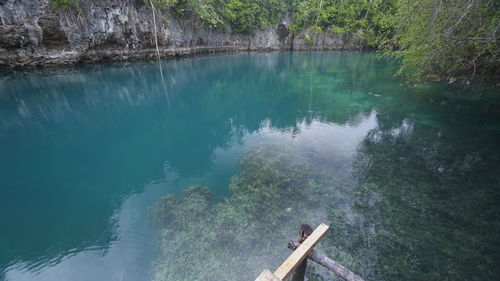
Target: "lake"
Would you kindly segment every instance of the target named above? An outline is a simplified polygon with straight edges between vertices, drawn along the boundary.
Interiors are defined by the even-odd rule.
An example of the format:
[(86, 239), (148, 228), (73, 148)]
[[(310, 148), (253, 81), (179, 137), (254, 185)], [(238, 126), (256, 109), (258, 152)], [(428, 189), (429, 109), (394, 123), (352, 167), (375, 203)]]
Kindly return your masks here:
[[(494, 90), (457, 90), (445, 84), (428, 84), (417, 87), (401, 86), (402, 80), (394, 75), (397, 65), (370, 52), (288, 52), (211, 55), (161, 61), (161, 65), (144, 62), (0, 72), (0, 280), (237, 280), (231, 272), (247, 272), (246, 280), (253, 280), (265, 267), (274, 270), (290, 253), (285, 244), (297, 236), (298, 223), (330, 224), (330, 234), (316, 247), (368, 280), (494, 280), (500, 276), (500, 99)], [(182, 190), (199, 184), (208, 188), (213, 199), (199, 203)], [(332, 280), (336, 277), (310, 262), (309, 280)], [(174, 195), (156, 220), (151, 214), (162, 196)]]

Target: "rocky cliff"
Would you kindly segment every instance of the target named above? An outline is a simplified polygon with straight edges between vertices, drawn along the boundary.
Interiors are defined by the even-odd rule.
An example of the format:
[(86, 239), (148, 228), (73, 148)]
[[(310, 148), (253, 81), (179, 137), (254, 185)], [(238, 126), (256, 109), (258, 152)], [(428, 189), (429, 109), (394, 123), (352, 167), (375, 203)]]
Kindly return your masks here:
[[(155, 28), (152, 9), (139, 0), (93, 0), (79, 1), (80, 8), (56, 9), (49, 0), (0, 0), (0, 67), (15, 67), (70, 64), (106, 60), (129, 60), (156, 57), (155, 36)], [(327, 32), (317, 33), (306, 30), (294, 35), (288, 31), (288, 25), (292, 23), (292, 16), (286, 16), (276, 27), (258, 31), (251, 35), (233, 34), (229, 27), (206, 30), (201, 30), (186, 22), (166, 12), (162, 12), (155, 17), (158, 43), (162, 57), (185, 55), (205, 52), (279, 50), (323, 50), (360, 49), (363, 45), (361, 41), (349, 36), (343, 36)]]

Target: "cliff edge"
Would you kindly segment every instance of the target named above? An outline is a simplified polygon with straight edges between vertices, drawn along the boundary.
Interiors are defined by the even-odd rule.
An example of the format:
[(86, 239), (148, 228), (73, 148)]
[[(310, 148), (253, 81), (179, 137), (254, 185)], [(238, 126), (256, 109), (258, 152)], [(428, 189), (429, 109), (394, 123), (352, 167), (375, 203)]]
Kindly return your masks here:
[[(0, 66), (9, 68), (54, 65), (60, 65), (111, 60), (116, 61), (150, 58), (156, 56), (153, 10), (139, 0), (96, 0), (80, 1), (78, 8), (59, 9), (54, 7), (49, 0), (0, 0)], [(158, 12), (155, 17), (159, 50), (162, 57), (187, 55), (199, 53), (234, 51), (314, 50), (326, 50), (359, 49), (363, 48), (363, 43), (354, 37), (326, 32), (315, 33), (310, 30), (304, 30), (294, 34), (290, 33), (288, 27), (294, 19), (288, 14), (275, 27), (256, 31), (250, 35), (235, 34), (227, 27), (212, 29), (201, 29), (166, 12)]]

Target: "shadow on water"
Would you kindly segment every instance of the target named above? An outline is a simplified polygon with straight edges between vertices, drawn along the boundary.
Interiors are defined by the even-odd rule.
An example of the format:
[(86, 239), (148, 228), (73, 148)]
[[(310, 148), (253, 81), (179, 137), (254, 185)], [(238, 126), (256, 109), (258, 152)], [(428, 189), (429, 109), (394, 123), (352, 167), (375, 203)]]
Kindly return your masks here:
[[(265, 223), (288, 222), (287, 226), (260, 242), (272, 246), (267, 250), (254, 244), (254, 251), (244, 252), (250, 240), (243, 240), (212, 241), (233, 249), (229, 252), (210, 251), (208, 257), (228, 258), (220, 255), (230, 253), (236, 265), (241, 263), (241, 253), (246, 253), (247, 267), (253, 272), (277, 263), (289, 252), (280, 244), (295, 236), (296, 223), (325, 221), (333, 226), (335, 232), (325, 241), (323, 250), (345, 263), (370, 280), (392, 279), (409, 280), (448, 278), (459, 279), (476, 275), (480, 281), (499, 273), (491, 262), (498, 258), (498, 176), (499, 150), (498, 99), (433, 85), (418, 89), (401, 88), (397, 79), (392, 76), (395, 66), (376, 59), (373, 53), (245, 54), (199, 57), (163, 62), (160, 77), (157, 64), (140, 63), (106, 66), (89, 66), (0, 75), (0, 199), (0, 269), (6, 280), (46, 280), (81, 276), (82, 280), (147, 280), (162, 271), (173, 280), (182, 280), (179, 263), (150, 266), (156, 254), (155, 234), (147, 223), (148, 208), (166, 194), (180, 194), (181, 189), (198, 184), (208, 186), (216, 199), (210, 203), (211, 216), (206, 222), (228, 223), (225, 228), (246, 230), (239, 223), (246, 219), (248, 229), (258, 230)], [(241, 187), (248, 178), (258, 183), (262, 173), (270, 170), (249, 170), (249, 161), (273, 161), (273, 157), (260, 157), (262, 151), (279, 159), (282, 150), (307, 167), (303, 179), (280, 190), (279, 185), (256, 184), (254, 194)], [(262, 196), (283, 195), (283, 209), (303, 207), (304, 215), (270, 212), (256, 219), (248, 219), (253, 210), (276, 209), (259, 203)], [(162, 245), (175, 242), (182, 246), (201, 229), (211, 229), (204, 222), (191, 220), (192, 227), (161, 240)], [(269, 175), (274, 180), (294, 183), (293, 175), (275, 178), (273, 172), (289, 169), (289, 165), (281, 164)], [(309, 280), (330, 280), (329, 274), (313, 267)], [(186, 247), (174, 254), (189, 257), (195, 249)], [(466, 262), (483, 269), (483, 276), (475, 269), (461, 269)], [(232, 175), (238, 175), (231, 182), (239, 197), (227, 189)], [(299, 194), (309, 199), (310, 205), (303, 205), (302, 198), (290, 194)], [(181, 221), (186, 212), (170, 215)], [(233, 204), (251, 208), (244, 213)], [(268, 259), (256, 250), (269, 251)], [(205, 264), (201, 264), (190, 273), (197, 273)], [(224, 280), (215, 272), (214, 279)], [(170, 231), (180, 230), (170, 224)], [(160, 258), (168, 253), (161, 249)], [(276, 145), (269, 153), (266, 147)], [(423, 253), (432, 253), (426, 260)]]

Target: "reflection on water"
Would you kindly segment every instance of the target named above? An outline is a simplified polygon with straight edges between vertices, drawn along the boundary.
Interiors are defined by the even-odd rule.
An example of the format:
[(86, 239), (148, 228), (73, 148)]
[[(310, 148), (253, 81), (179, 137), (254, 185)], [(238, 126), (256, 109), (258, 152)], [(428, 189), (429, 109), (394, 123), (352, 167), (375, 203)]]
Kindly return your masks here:
[[(227, 197), (229, 179), (240, 171), (236, 160), (255, 143), (271, 141), (296, 146), (317, 165), (345, 173), (337, 180), (343, 184), (368, 186), (385, 202), (382, 207), (364, 209), (362, 201), (355, 220), (362, 236), (351, 227), (339, 228), (339, 233), (325, 242), (347, 247), (353, 256), (336, 257), (347, 260), (356, 258), (362, 275), (376, 279), (386, 277), (410, 279), (408, 274), (384, 272), (383, 266), (408, 270), (415, 276), (424, 271), (437, 271), (438, 277), (453, 276), (451, 267), (466, 263), (458, 255), (481, 261), (487, 278), (499, 273), (492, 262), (498, 259), (498, 203), (499, 123), (499, 101), (479, 93), (461, 92), (438, 86), (415, 89), (401, 88), (393, 75), (394, 65), (377, 59), (370, 53), (244, 54), (190, 58), (163, 62), (162, 76), (156, 64), (142, 63), (55, 69), (22, 73), (2, 73), (0, 80), (0, 280), (148, 280), (152, 278), (152, 264), (156, 254), (156, 237), (147, 222), (148, 208), (162, 196), (196, 184), (208, 185), (218, 198)], [(424, 263), (419, 255), (426, 249), (443, 246), (449, 253), (449, 260), (438, 251)], [(389, 257), (395, 253), (407, 252), (409, 267), (397, 267)], [(396, 241), (401, 245), (397, 250), (372, 242), (365, 246), (374, 237)], [(484, 219), (476, 220), (462, 213), (452, 212), (459, 207)], [(356, 198), (347, 197), (340, 205), (355, 206)], [(337, 222), (326, 209), (326, 222)], [(460, 251), (458, 240), (466, 240)], [(471, 253), (475, 240), (479, 249)], [(478, 275), (472, 268), (468, 273)], [(415, 234), (407, 233), (415, 227)]]

